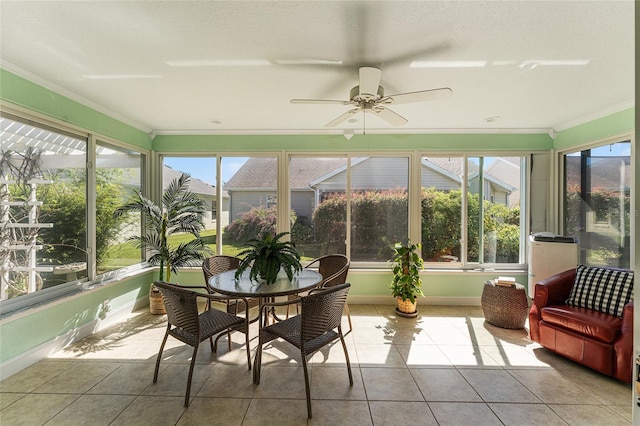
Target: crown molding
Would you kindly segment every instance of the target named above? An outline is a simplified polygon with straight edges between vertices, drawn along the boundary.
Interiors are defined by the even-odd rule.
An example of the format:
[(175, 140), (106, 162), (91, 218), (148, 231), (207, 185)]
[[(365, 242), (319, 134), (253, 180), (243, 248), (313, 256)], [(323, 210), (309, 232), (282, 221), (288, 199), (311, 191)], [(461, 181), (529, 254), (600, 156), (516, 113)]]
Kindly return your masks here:
[(583, 116), (557, 125), (552, 128), (557, 132), (563, 131), (568, 129), (574, 127), (596, 120), (621, 111), (631, 108), (635, 107), (635, 101), (632, 99), (625, 102), (600, 110)]

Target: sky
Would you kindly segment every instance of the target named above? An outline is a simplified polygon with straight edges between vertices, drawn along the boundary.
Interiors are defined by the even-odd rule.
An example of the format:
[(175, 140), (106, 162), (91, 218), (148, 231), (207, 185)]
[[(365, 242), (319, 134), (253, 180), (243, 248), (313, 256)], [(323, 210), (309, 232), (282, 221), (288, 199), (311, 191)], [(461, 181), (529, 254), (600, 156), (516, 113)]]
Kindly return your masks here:
[[(187, 173), (196, 178), (215, 186), (216, 178), (216, 161), (215, 157), (167, 157), (164, 157), (164, 163), (175, 170)], [(222, 172), (221, 177), (223, 183), (227, 182), (248, 159), (247, 157), (223, 157), (221, 166)]]

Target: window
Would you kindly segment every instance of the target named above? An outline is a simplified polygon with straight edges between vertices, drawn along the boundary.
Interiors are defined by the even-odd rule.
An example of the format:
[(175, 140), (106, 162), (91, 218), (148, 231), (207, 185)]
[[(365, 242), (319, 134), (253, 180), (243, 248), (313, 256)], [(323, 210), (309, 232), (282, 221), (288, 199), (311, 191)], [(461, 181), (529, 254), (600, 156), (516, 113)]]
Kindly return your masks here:
[[(409, 171), (414, 157), (408, 154), (391, 156), (307, 155), (291, 153), (285, 167), (279, 167), (278, 156), (234, 157), (164, 157), (164, 176), (188, 169), (194, 179), (197, 170), (205, 170), (203, 177), (193, 180), (205, 184), (215, 199), (211, 204), (212, 222), (210, 241), (222, 243), (216, 252), (236, 256), (248, 240), (267, 232), (288, 230), (303, 259), (308, 260), (330, 253), (347, 254), (353, 262), (377, 262), (386, 266), (395, 242), (406, 242), (411, 234), (415, 242), (422, 242), (422, 257), (433, 265), (477, 268), (494, 264), (519, 266), (523, 264), (527, 227), (520, 213), (528, 157), (441, 156), (420, 156), (413, 179)], [(279, 196), (278, 191), (286, 180), (289, 186), (286, 194)], [(204, 180), (221, 183), (218, 191)], [(277, 203), (284, 199), (290, 208), (285, 209)], [(279, 170), (285, 171), (289, 176), (279, 177)], [(419, 188), (409, 187), (414, 178)]]
[(304, 258), (310, 259), (331, 253), (350, 254), (351, 260), (369, 262), (386, 261), (391, 257), (393, 244), (398, 241), (406, 241), (408, 237), (408, 157), (313, 157), (293, 156), (289, 164), (289, 190), (293, 224), (292, 229), (292, 239)]
[(472, 263), (488, 264), (499, 263), (506, 263), (517, 264), (524, 258), (520, 252), (520, 241), (525, 238), (524, 232), (525, 226), (520, 214), (522, 180), (521, 171), (525, 169), (526, 163), (522, 157), (468, 157), (467, 165), (467, 262)]
[(255, 237), (265, 232), (275, 232), (277, 228), (278, 157), (273, 156), (267, 157), (221, 157), (221, 179), (223, 183), (223, 192), (226, 196), (226, 202), (228, 206), (228, 225), (222, 227), (222, 254), (235, 255), (241, 250), (247, 240)]
[(462, 156), (434, 157), (422, 157), (421, 164), (421, 222), (422, 256), (425, 262), (461, 262), (462, 220), (462, 179), (464, 160)]
[(66, 294), (81, 290), (95, 280), (97, 275), (142, 262), (141, 252), (123, 249), (128, 235), (141, 232), (139, 219), (127, 222), (113, 218), (113, 212), (133, 191), (141, 188), (144, 154), (120, 147), (117, 142), (96, 142), (92, 135), (46, 125), (2, 111), (0, 118), (0, 205), (3, 222), (7, 224), (0, 231), (2, 246), (0, 253), (0, 284), (3, 313), (8, 313)]
[(142, 231), (141, 226), (140, 215), (130, 216), (123, 219), (114, 219), (113, 214), (115, 208), (128, 202), (135, 192), (142, 190), (142, 155), (137, 152), (121, 148), (99, 141), (96, 147), (96, 205), (101, 207), (96, 210), (96, 261), (98, 274), (121, 268), (144, 261), (144, 254), (126, 241), (133, 235), (140, 235)]
[[(525, 157), (429, 156), (421, 159), (421, 221), (422, 255), (426, 262), (459, 262), (463, 264), (521, 264), (524, 257), (522, 241), (525, 237), (525, 223), (520, 214), (520, 207), (522, 203), (523, 173), (526, 167)], [(462, 233), (466, 222), (466, 243)], [(466, 191), (461, 190), (466, 184)]]
[(87, 227), (86, 168), (87, 138), (44, 127), (34, 123), (3, 115), (1, 119), (0, 193), (3, 220), (6, 224), (1, 231), (3, 249), (0, 253), (1, 300), (8, 299), (32, 293), (87, 276)]
[(630, 268), (630, 222), (631, 218), (630, 201), (631, 167), (631, 144), (629, 140), (592, 147), (593, 148), (568, 153), (563, 156), (564, 173), (563, 204), (563, 216), (564, 234), (578, 237), (580, 250), (579, 263), (592, 266), (604, 266)]
[(386, 261), (391, 258), (393, 251), (392, 246), (399, 241), (408, 241), (408, 198), (409, 162), (407, 157), (360, 157), (351, 159), (350, 170), (351, 195), (350, 200), (351, 219), (350, 223), (351, 261)]
[[(202, 200), (205, 201), (210, 208), (204, 218), (205, 229), (201, 234), (202, 239), (211, 250), (216, 251), (216, 239), (218, 223), (219, 219), (218, 214), (218, 196), (215, 183), (217, 178), (217, 172), (216, 157), (209, 156), (189, 157), (183, 157), (163, 156), (162, 183), (162, 190), (166, 189), (172, 180), (179, 178), (184, 172), (190, 176), (188, 189), (195, 194)], [(176, 244), (183, 241), (183, 236), (176, 235), (172, 237), (176, 239)], [(220, 218), (220, 220), (224, 219), (224, 213)], [(223, 193), (223, 200), (226, 195)]]
[(289, 190), (293, 224), (291, 228), (291, 239), (304, 260), (310, 260), (328, 254), (346, 254), (346, 230), (347, 204), (346, 191), (347, 157), (309, 157), (295, 156), (290, 159), (289, 172)]

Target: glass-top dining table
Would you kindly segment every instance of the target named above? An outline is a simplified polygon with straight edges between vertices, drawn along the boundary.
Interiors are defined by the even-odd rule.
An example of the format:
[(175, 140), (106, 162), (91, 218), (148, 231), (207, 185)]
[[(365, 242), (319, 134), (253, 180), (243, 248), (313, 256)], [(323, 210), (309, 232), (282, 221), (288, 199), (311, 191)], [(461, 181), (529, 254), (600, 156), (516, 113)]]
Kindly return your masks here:
[[(208, 285), (213, 291), (230, 296), (237, 296), (251, 298), (257, 298), (259, 305), (259, 313), (258, 318), (253, 319), (252, 322), (258, 320), (262, 311), (262, 304), (267, 300), (280, 296), (284, 296), (301, 293), (312, 289), (320, 285), (323, 279), (321, 274), (315, 271), (308, 269), (303, 269), (299, 272), (294, 274), (293, 279), (289, 280), (285, 274), (279, 275), (276, 281), (271, 284), (250, 279), (250, 271), (248, 268), (236, 281), (235, 276), (236, 269), (213, 275), (209, 280)], [(262, 327), (262, 320), (259, 326)]]
[[(276, 297), (289, 295), (307, 291), (319, 286), (323, 280), (322, 275), (314, 270), (304, 269), (294, 275), (291, 281), (286, 275), (280, 274), (275, 282), (271, 284), (250, 279), (250, 271), (248, 268), (236, 281), (235, 276), (235, 269), (212, 276), (207, 283), (213, 291), (230, 296), (238, 296), (258, 299), (258, 315), (252, 322), (259, 320), (259, 329), (261, 329), (268, 319), (268, 312), (265, 312), (265, 318), (263, 319), (262, 311), (264, 303)], [(271, 310), (271, 314), (275, 320), (279, 320), (275, 314), (275, 310)], [(253, 378), (255, 384), (256, 381), (256, 369), (254, 365)], [(247, 309), (246, 315), (250, 315)]]

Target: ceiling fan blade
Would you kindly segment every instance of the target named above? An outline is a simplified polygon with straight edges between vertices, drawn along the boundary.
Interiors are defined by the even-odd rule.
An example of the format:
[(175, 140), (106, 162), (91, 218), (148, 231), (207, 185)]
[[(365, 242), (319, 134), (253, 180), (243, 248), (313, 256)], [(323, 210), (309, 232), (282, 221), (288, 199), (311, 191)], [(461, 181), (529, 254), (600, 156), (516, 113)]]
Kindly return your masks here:
[(360, 95), (366, 94), (374, 96), (378, 93), (378, 88), (380, 84), (381, 76), (382, 71), (380, 69), (371, 67), (359, 67), (359, 89)]
[(386, 104), (400, 104), (407, 103), (431, 101), (446, 98), (452, 94), (452, 90), (449, 88), (440, 88), (436, 89), (426, 90), (385, 96), (380, 102)]
[(334, 127), (341, 123), (345, 121), (360, 110), (359, 108), (356, 108), (349, 110), (330, 122), (325, 125), (325, 127)]
[(427, 47), (399, 54), (399, 55), (382, 58), (380, 67), (385, 68), (400, 64), (409, 64), (414, 61), (433, 57), (451, 48), (452, 47), (452, 43), (448, 41), (440, 41)]
[(386, 108), (382, 107), (376, 107), (369, 110), (374, 113), (379, 117), (383, 119), (389, 123), (395, 126), (399, 126), (404, 124), (408, 122), (408, 120), (395, 112)]
[(290, 102), (292, 104), (331, 104), (350, 105), (352, 101), (334, 100), (312, 99), (291, 99)]

